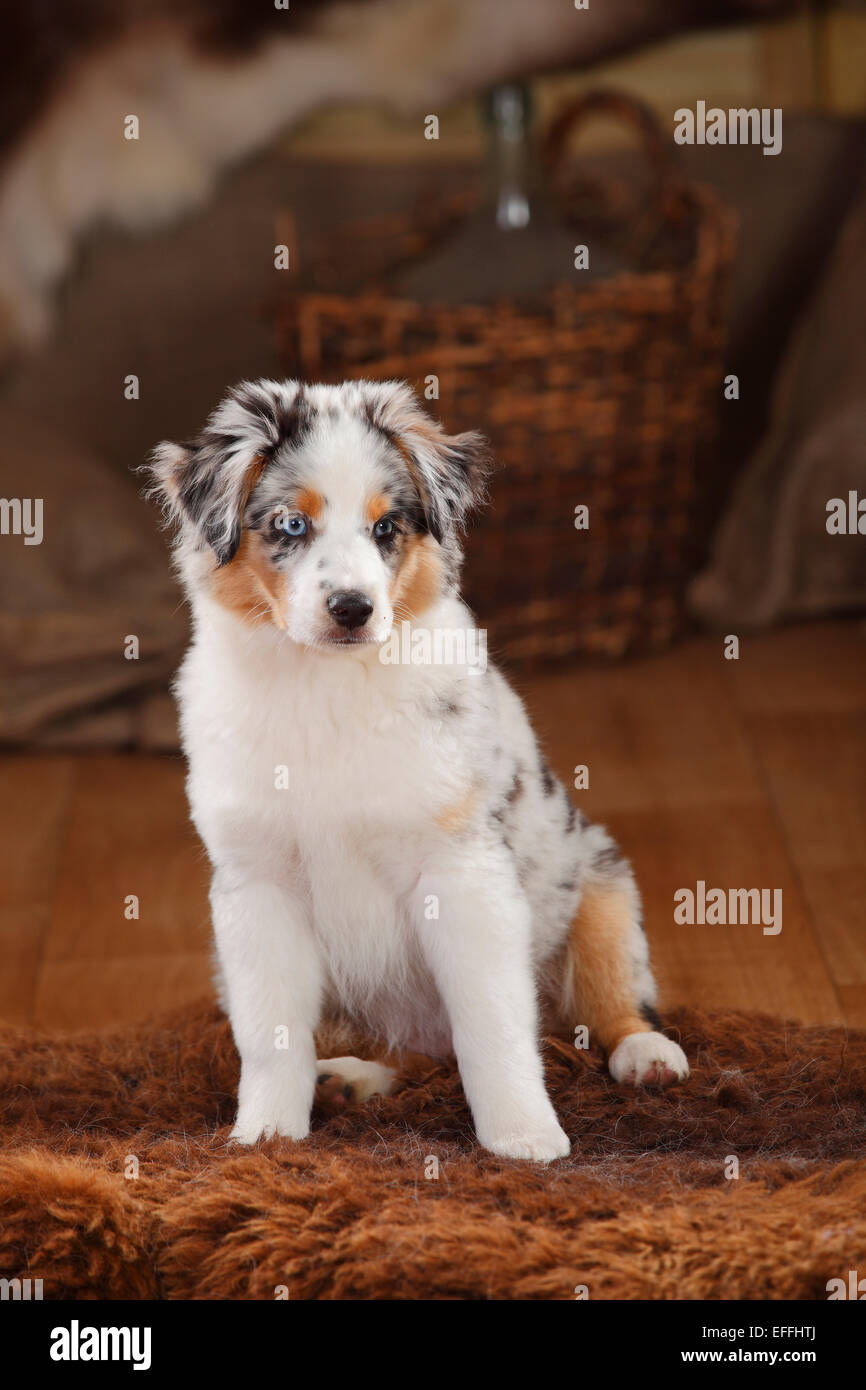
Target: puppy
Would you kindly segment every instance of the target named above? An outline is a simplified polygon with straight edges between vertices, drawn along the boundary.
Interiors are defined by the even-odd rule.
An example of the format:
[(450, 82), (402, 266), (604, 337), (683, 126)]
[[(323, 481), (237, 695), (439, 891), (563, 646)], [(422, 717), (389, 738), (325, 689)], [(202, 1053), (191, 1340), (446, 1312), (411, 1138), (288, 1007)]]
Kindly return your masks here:
[[(462, 523), (483, 492), (488, 450), (478, 434), (449, 435), (428, 417), (404, 382), (350, 382), (337, 387), (262, 380), (234, 388), (191, 444), (160, 444), (151, 461), (157, 488), (177, 529), (176, 563), (193, 611), (193, 640), (176, 681), (191, 811), (213, 864), (211, 903), (221, 991), (242, 1063), (233, 1139), (247, 1145), (274, 1134), (301, 1141), (308, 1133), (316, 1086), (360, 1099), (394, 1087), (401, 1052), (456, 1056), (480, 1144), (500, 1156), (548, 1162), (570, 1151), (544, 1086), (539, 1027), (573, 1032), (581, 1024), (607, 1053), (610, 1073), (618, 1082), (668, 1084), (689, 1074), (681, 1047), (653, 1028), (655, 990), (633, 874), (604, 829), (585, 822), (543, 760), (521, 701), (498, 671), (477, 658), (480, 636), (459, 596)], [(328, 1049), (352, 1053), (379, 1039), (379, 1061), (344, 1056), (317, 1062), (316, 1033)]]

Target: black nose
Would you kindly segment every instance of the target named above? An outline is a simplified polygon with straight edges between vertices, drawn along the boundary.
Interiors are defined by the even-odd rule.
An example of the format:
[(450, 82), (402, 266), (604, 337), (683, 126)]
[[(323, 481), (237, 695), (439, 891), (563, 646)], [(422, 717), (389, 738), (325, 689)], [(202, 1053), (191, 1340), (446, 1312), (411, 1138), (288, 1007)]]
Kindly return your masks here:
[(328, 599), (327, 604), (330, 614), (339, 625), (350, 630), (356, 629), (364, 624), (373, 610), (373, 605), (364, 593), (357, 591), (335, 591)]

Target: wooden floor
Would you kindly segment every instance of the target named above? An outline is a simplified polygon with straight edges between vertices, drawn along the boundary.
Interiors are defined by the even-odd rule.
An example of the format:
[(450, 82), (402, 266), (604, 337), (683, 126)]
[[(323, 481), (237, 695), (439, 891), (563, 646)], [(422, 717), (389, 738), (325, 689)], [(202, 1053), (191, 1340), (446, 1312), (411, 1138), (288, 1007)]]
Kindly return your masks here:
[[(582, 810), (608, 824), (634, 862), (664, 1002), (757, 1009), (808, 1021), (866, 1026), (866, 631), (861, 623), (799, 626), (742, 641), (739, 662), (724, 660), (721, 639), (698, 638), (658, 658), (519, 682), (556, 771), (571, 783), (575, 765), (589, 765), (590, 788), (572, 793)], [(0, 1017), (49, 1027), (80, 1028), (127, 1020), (198, 996), (209, 987), (207, 864), (187, 817), (180, 759), (126, 756), (21, 756), (0, 761)], [(782, 933), (766, 936), (759, 925), (675, 925), (674, 892), (702, 880), (710, 887), (782, 889)], [(124, 902), (132, 894), (140, 900), (139, 920), (127, 920)]]

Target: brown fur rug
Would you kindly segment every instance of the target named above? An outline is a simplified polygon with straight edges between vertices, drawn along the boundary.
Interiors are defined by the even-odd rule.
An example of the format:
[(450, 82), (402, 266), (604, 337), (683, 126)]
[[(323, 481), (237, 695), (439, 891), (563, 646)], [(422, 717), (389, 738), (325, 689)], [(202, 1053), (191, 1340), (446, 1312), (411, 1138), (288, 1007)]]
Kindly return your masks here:
[(53, 1037), (7, 1026), (0, 1031), (0, 1276), (43, 1278), (45, 1298), (274, 1298), (279, 1288), (292, 1299), (383, 1298), (572, 1299), (581, 1284), (593, 1299), (827, 1298), (826, 1283), (866, 1264), (866, 1034), (801, 1026), (744, 1014), (677, 1013), (669, 1019), (692, 1061), (692, 1078), (682, 1089), (628, 1092), (612, 1084), (599, 1058), (552, 1039), (546, 1049), (550, 1090), (574, 1148), (570, 1158), (546, 1168), (498, 1159), (478, 1149), (456, 1070), (445, 1064), (397, 1094), (333, 1119), (317, 1118), (311, 1139), (299, 1145), (274, 1140), (249, 1153), (227, 1147), (238, 1065), (226, 1020), (206, 1004), (111, 1034)]

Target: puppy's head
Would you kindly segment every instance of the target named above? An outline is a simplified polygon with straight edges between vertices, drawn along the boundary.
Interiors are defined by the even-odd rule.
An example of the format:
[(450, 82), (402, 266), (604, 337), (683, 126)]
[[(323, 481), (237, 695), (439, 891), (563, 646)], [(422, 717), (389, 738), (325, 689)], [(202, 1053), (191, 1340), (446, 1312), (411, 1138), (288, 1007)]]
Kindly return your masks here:
[(187, 445), (162, 444), (155, 450), (151, 466), (157, 490), (178, 527), (181, 570), (191, 590), (204, 586), (217, 601), (251, 624), (272, 624), (303, 645), (332, 647), (385, 642), (395, 619), (416, 620), (439, 596), (456, 588), (461, 557), (459, 533), (468, 511), (482, 497), (488, 457), (485, 440), (474, 432), (449, 436), (425, 414), (405, 382), (353, 382), (329, 386), (263, 380), (235, 387), (211, 416), (200, 436)]

